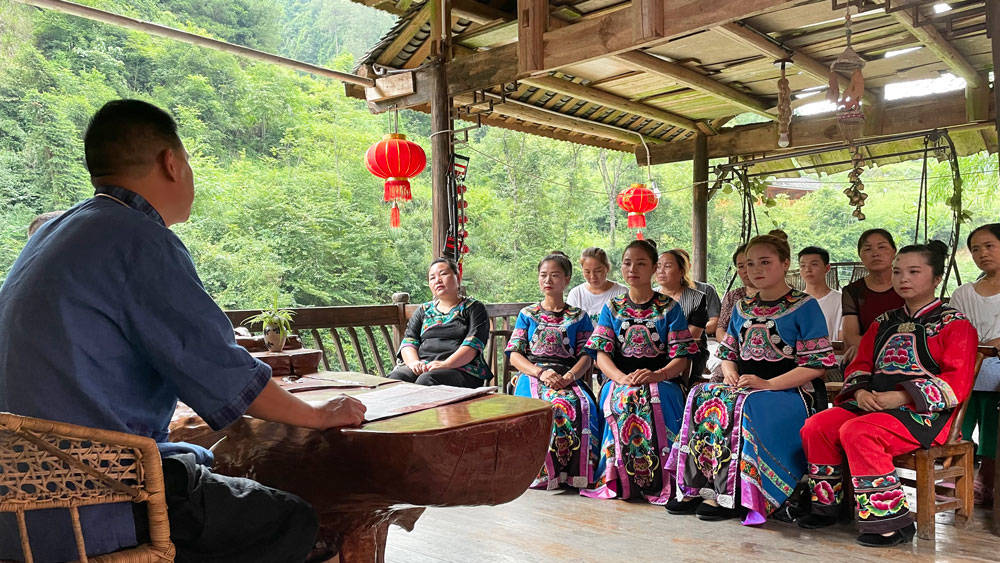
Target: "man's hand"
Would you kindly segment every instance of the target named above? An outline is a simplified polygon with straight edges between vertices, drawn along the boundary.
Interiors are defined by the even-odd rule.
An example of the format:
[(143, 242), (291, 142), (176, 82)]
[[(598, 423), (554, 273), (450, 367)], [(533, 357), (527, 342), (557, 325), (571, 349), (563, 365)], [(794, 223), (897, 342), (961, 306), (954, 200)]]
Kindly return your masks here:
[(317, 416), (317, 421), (314, 428), (322, 430), (338, 427), (359, 427), (363, 422), (366, 408), (358, 399), (345, 395), (341, 395), (331, 399), (322, 405), (314, 408)]
[(876, 397), (872, 392), (862, 389), (854, 392), (854, 398), (860, 408), (865, 411), (870, 412), (878, 412), (884, 409), (879, 403)]

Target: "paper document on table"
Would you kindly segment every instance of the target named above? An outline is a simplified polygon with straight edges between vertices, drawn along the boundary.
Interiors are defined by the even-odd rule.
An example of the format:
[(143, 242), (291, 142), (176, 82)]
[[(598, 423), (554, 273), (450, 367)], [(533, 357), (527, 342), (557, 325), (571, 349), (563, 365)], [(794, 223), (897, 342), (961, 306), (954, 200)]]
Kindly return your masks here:
[(496, 392), (496, 387), (485, 387), (473, 389), (441, 385), (437, 386), (394, 385), (387, 388), (360, 394), (354, 396), (366, 406), (365, 421), (373, 421), (424, 410)]

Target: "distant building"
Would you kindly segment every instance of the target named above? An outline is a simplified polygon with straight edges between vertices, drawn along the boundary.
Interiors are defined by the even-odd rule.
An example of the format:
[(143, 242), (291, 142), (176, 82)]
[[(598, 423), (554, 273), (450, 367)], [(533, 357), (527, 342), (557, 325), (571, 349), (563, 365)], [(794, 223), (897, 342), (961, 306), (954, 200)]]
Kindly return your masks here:
[(789, 199), (794, 200), (798, 199), (820, 188), (822, 184), (819, 180), (812, 178), (806, 178), (779, 178), (770, 182), (766, 189), (767, 196), (773, 198), (780, 194), (785, 194)]

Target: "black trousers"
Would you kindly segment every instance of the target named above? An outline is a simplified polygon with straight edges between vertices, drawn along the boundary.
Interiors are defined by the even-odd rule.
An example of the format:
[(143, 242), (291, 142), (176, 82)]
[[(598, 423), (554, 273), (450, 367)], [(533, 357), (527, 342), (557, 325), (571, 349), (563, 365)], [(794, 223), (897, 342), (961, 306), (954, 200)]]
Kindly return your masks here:
[[(176, 562), (222, 562), (299, 563), (305, 561), (315, 543), (318, 526), (316, 513), (308, 502), (295, 495), (265, 486), (249, 479), (230, 477), (213, 473), (207, 468), (196, 463), (193, 454), (181, 454), (163, 458), (163, 466), (171, 541), (176, 546)], [(148, 523), (144, 505), (136, 505), (136, 534), (140, 542), (148, 541)]]
[(485, 385), (483, 380), (456, 369), (442, 369), (426, 372), (418, 376), (409, 368), (405, 365), (399, 365), (386, 376), (389, 378), (427, 386), (440, 385), (446, 385), (458, 387), (475, 388)]

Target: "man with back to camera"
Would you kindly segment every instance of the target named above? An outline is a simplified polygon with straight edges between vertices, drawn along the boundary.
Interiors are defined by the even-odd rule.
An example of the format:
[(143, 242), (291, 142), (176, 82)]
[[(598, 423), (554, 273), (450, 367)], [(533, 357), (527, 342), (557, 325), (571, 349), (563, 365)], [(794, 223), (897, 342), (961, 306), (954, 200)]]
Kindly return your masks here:
[[(212, 456), (202, 448), (168, 445), (168, 427), (178, 398), (193, 408), (214, 429), (219, 430), (245, 414), (266, 420), (318, 429), (361, 425), (365, 408), (358, 400), (343, 395), (317, 407), (301, 401), (272, 382), (270, 368), (236, 345), (231, 324), (203, 287), (187, 249), (169, 227), (188, 220), (194, 196), (193, 174), (172, 118), (161, 109), (136, 99), (107, 102), (93, 117), (84, 136), (86, 163), (96, 195), (67, 211), (30, 237), (0, 290), (0, 411), (152, 437), (161, 447), (172, 541), (177, 549), (177, 561), (304, 561), (314, 545), (318, 522), (311, 506), (299, 497), (246, 480), (213, 474), (202, 464)], [(88, 553), (108, 553), (143, 541), (145, 517), (127, 503), (79, 509)], [(68, 510), (29, 511), (28, 528), (35, 561), (63, 561), (78, 558)], [(0, 559), (23, 559), (13, 514), (0, 520)]]

